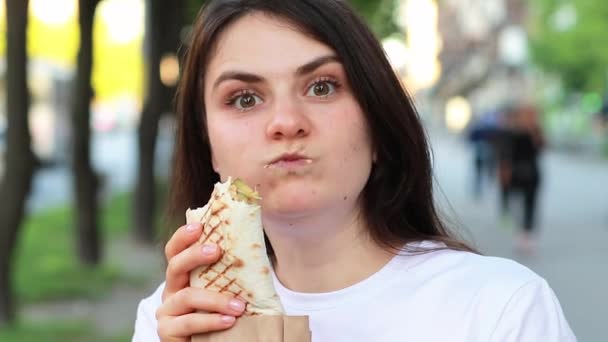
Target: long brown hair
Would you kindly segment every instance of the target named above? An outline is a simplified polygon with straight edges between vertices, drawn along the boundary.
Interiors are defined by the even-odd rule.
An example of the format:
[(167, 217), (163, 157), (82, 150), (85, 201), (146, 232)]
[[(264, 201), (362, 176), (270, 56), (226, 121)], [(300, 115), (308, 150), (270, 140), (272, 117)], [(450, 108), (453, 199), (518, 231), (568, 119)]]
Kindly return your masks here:
[(249, 13), (260, 12), (289, 22), (308, 35), (332, 48), (342, 63), (355, 96), (365, 115), (377, 156), (370, 176), (362, 194), (362, 211), (371, 235), (378, 243), (389, 248), (396, 248), (408, 242), (423, 240), (442, 241), (448, 248), (473, 251), (467, 244), (457, 238), (447, 229), (438, 215), (433, 196), (431, 158), (427, 138), (415, 108), (388, 61), (380, 44), (363, 21), (343, 0), (210, 0), (198, 15), (192, 30), (176, 98), (178, 122), (171, 190), (171, 211), (175, 217), (183, 217), (185, 209), (205, 205), (219, 176), (212, 168), (210, 147), (207, 134), (203, 82), (208, 64), (219, 36), (230, 24)]

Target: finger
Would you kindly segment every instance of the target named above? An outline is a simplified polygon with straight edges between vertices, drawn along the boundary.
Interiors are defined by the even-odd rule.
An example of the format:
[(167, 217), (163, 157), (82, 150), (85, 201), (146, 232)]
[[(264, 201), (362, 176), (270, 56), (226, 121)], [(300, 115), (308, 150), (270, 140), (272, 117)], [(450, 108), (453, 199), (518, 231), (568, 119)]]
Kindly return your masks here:
[(227, 294), (222, 294), (208, 290), (195, 288), (191, 287), (187, 287), (167, 299), (157, 311), (157, 319), (167, 316), (177, 316), (191, 313), (195, 311), (201, 311), (217, 313), (234, 316), (240, 316), (243, 312), (246, 306), (244, 302)]
[(166, 272), (166, 278), (165, 293), (170, 294), (174, 293), (182, 289), (188, 285), (190, 272), (201, 265), (210, 265), (216, 262), (219, 258), (221, 253), (219, 247), (214, 244), (206, 244), (202, 245), (198, 244), (194, 244), (185, 250), (175, 256), (169, 261)]
[(166, 259), (169, 260), (187, 248), (195, 242), (200, 236), (202, 232), (202, 225), (198, 223), (181, 226), (175, 233), (167, 243), (165, 247), (165, 251)]
[(160, 321), (159, 320), (158, 333), (161, 338), (188, 338), (193, 335), (215, 331), (224, 330), (234, 325), (236, 318), (232, 316), (217, 314), (193, 313), (174, 317), (168, 317)]

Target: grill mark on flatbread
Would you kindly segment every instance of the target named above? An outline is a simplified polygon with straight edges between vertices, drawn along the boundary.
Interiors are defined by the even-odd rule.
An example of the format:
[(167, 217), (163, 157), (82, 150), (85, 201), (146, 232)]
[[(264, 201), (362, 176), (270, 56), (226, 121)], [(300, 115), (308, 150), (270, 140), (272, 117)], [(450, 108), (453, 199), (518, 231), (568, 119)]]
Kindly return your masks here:
[(221, 202), (218, 197), (218, 200), (217, 200), (212, 203), (211, 204), (211, 215), (215, 215), (222, 211), (222, 210), (226, 208), (226, 205), (222, 202)]
[(220, 289), (219, 293), (224, 292), (229, 289), (229, 287), (235, 283), (236, 281), (236, 279), (231, 279), (233, 280), (229, 280), (231, 281), (227, 283), (224, 287), (220, 288)]
[[(215, 226), (211, 227), (211, 229), (207, 234), (202, 241), (203, 244), (207, 242), (213, 235), (216, 231), (221, 225), (221, 223)], [(212, 217), (214, 216), (212, 215), (210, 215), (210, 217), (207, 221), (205, 225), (207, 227), (208, 227)], [(223, 237), (224, 236), (220, 234), (220, 236), (216, 244), (220, 245), (219, 244), (219, 242), (222, 241)]]
[[(219, 201), (220, 197), (216, 192), (214, 189), (213, 193), (213, 197), (215, 200), (214, 202), (213, 200), (212, 205), (208, 206), (206, 211), (203, 213), (202, 217), (206, 218), (204, 224), (204, 226), (208, 225), (212, 217), (216, 214), (223, 210), (226, 206), (225, 204)], [(219, 202), (219, 206), (215, 206), (213, 205)], [(215, 208), (220, 210), (212, 210)], [(209, 214), (210, 212), (211, 211), (211, 214)]]
[(231, 265), (227, 265), (223, 271), (217, 274), (214, 278), (210, 279), (208, 284), (206, 284), (205, 289), (209, 288), (212, 285), (221, 278), (221, 277), (226, 275), (227, 271), (231, 269), (234, 266), (230, 264)]
[(205, 244), (211, 237), (211, 233), (212, 235), (214, 231), (215, 231), (217, 227), (213, 227), (207, 236), (205, 236), (205, 238), (200, 242), (203, 244)]
[[(214, 227), (210, 230), (208, 234), (201, 242), (203, 244), (207, 242), (212, 236), (215, 231), (219, 228), (219, 224), (218, 226)], [(223, 240), (224, 236), (222, 235), (221, 234), (215, 244), (219, 245), (219, 243)]]

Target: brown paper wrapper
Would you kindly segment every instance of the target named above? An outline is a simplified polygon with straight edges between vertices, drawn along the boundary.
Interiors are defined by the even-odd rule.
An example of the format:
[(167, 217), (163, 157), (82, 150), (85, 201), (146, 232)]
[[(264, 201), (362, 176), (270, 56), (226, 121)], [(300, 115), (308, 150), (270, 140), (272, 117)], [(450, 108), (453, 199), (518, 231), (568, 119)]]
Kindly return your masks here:
[(226, 330), (193, 336), (191, 342), (311, 342), (311, 337), (308, 316), (282, 316), (260, 315), (258, 316), (250, 316), (237, 318), (234, 326)]

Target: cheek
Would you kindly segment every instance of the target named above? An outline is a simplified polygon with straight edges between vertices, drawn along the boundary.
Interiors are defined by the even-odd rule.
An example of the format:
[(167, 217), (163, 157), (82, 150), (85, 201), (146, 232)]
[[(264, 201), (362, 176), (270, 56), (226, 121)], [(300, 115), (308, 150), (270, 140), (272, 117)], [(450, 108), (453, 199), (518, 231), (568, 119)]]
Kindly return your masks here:
[[(358, 107), (350, 108), (350, 112), (345, 112), (338, 116), (337, 120), (342, 123), (342, 129), (336, 131), (341, 133), (335, 137), (340, 141), (333, 141), (334, 146), (340, 146), (340, 152), (342, 155), (344, 161), (349, 164), (356, 163), (364, 163), (371, 162), (372, 154), (371, 139), (369, 135), (365, 119), (360, 111)], [(352, 113), (357, 113), (356, 115), (352, 115)]]
[(217, 167), (223, 168), (231, 164), (231, 160), (238, 160), (238, 154), (235, 159), (233, 155), (242, 148), (240, 140), (245, 130), (238, 125), (232, 125), (228, 120), (210, 119), (208, 122), (208, 133), (213, 157)]
[(247, 175), (240, 173), (249, 171), (253, 162), (254, 154), (256, 150), (254, 130), (251, 123), (243, 120), (232, 120), (228, 118), (209, 118), (208, 125), (208, 129), (211, 148), (213, 159), (214, 168), (224, 180), (227, 176), (236, 177), (247, 178)]
[(371, 167), (372, 161), (372, 152), (370, 144), (369, 139), (366, 134), (354, 134), (354, 131), (352, 135), (347, 137), (347, 144), (345, 144), (344, 155), (346, 167), (351, 168), (357, 168), (364, 169)]
[(356, 197), (360, 192), (366, 183), (371, 171), (372, 163), (372, 146), (365, 119), (357, 106), (350, 106), (339, 112), (335, 112), (333, 123), (340, 123), (340, 128), (327, 133), (331, 140), (327, 142), (334, 157), (331, 168), (332, 177), (336, 177), (336, 184), (341, 184), (339, 192), (344, 191), (340, 198), (341, 199), (346, 196), (347, 198)]

